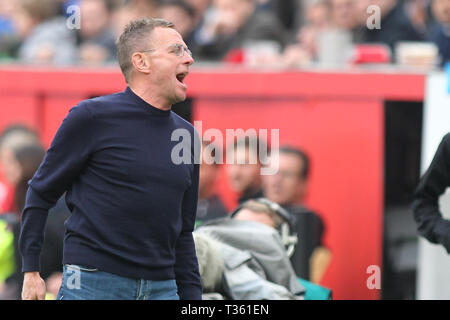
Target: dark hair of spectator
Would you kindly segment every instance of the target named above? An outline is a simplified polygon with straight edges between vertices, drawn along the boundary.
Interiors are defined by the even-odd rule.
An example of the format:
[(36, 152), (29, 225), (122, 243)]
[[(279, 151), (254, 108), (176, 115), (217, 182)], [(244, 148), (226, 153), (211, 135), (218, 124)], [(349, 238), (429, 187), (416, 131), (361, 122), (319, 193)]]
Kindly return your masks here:
[(14, 124), (7, 127), (7, 128), (3, 130), (0, 136), (0, 145), (2, 141), (2, 140), (6, 139), (9, 135), (17, 133), (21, 133), (30, 134), (30, 136), (33, 136), (37, 138), (38, 140), (38, 136), (36, 132), (30, 129), (26, 126), (22, 124)]
[(15, 204), (20, 215), (24, 207), (26, 194), (28, 187), (28, 182), (33, 176), (39, 167), (45, 155), (45, 151), (40, 145), (36, 144), (32, 144), (30, 145), (23, 146), (15, 150), (15, 156), (20, 166), (21, 170), (21, 176), (15, 190)]
[(310, 161), (309, 157), (303, 150), (289, 146), (282, 146), (279, 151), (280, 154), (289, 154), (298, 156), (302, 161), (303, 165), (302, 166), (302, 170), (300, 174), (303, 179), (308, 179), (310, 168)]
[(193, 19), (195, 18), (195, 9), (188, 3), (182, 0), (167, 0), (162, 2), (160, 8), (175, 6), (180, 8), (184, 11)]
[(20, 4), (23, 10), (38, 23), (48, 20), (59, 15), (61, 10), (60, 8), (59, 1), (55, 0), (21, 0)]

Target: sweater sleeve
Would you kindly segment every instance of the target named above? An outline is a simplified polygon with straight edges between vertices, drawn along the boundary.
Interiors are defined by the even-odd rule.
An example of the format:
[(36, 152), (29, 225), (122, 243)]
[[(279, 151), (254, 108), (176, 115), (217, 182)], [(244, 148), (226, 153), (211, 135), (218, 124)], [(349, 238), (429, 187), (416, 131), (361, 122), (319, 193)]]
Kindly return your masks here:
[[(182, 205), (182, 230), (176, 244), (176, 253), (175, 272), (179, 295), (182, 300), (202, 300), (202, 290), (198, 264), (192, 232), (193, 232), (195, 223), (198, 198), (199, 174), (199, 162), (194, 160), (193, 177), (191, 186), (185, 193)], [(200, 153), (193, 151), (196, 160)], [(197, 133), (195, 130), (194, 133), (195, 139)]]
[(412, 205), (415, 221), (417, 222), (419, 234), (428, 240), (433, 243), (441, 243), (450, 254), (450, 221), (443, 218), (439, 208), (438, 199), (445, 192), (446, 188), (450, 186), (450, 134), (447, 134), (443, 139), (438, 148), (431, 164), (422, 178), (414, 194), (414, 199)]
[(39, 271), (40, 254), (44, 237), (44, 231), (49, 208), (54, 206), (61, 195), (65, 192), (80, 173), (88, 159), (93, 145), (92, 125), (93, 119), (91, 114), (85, 106), (80, 105), (71, 109), (58, 130), (40, 166), (30, 181), (22, 216), (21, 230), (19, 242), (19, 246), (22, 256), (22, 272)]

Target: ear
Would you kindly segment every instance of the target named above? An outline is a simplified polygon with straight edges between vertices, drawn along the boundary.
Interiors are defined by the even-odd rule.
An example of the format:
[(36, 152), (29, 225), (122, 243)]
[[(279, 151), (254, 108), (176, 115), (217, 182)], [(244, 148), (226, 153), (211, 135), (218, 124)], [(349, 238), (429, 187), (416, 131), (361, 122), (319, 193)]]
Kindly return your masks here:
[(132, 63), (134, 67), (137, 71), (142, 73), (149, 74), (150, 72), (151, 60), (149, 56), (144, 54), (144, 53), (139, 52), (135, 52), (131, 57)]

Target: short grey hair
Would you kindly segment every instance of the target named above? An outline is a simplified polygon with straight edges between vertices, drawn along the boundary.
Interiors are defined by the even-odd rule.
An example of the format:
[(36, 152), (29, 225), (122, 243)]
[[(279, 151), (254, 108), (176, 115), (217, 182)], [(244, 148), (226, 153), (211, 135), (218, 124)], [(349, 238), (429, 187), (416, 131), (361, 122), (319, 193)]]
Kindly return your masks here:
[(155, 28), (159, 27), (176, 29), (173, 23), (163, 19), (153, 18), (142, 19), (134, 20), (127, 24), (122, 33), (116, 41), (118, 62), (127, 83), (129, 82), (131, 73), (133, 67), (131, 58), (134, 52), (148, 49), (142, 47), (145, 42), (151, 34)]

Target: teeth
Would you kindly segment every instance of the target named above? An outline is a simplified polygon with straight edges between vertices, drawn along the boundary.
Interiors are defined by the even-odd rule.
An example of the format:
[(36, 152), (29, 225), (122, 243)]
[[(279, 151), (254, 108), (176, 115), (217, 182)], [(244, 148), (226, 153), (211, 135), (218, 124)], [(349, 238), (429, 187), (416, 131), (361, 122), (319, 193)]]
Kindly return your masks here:
[(187, 73), (182, 73), (177, 75), (177, 79), (181, 82), (183, 82), (185, 77), (187, 76)]

